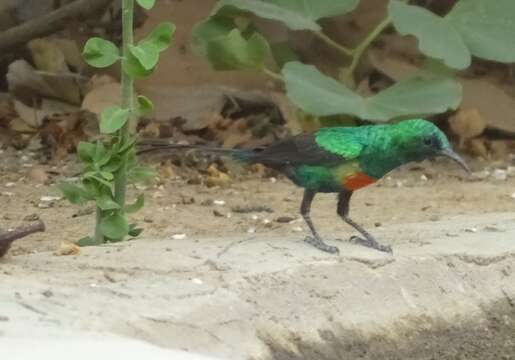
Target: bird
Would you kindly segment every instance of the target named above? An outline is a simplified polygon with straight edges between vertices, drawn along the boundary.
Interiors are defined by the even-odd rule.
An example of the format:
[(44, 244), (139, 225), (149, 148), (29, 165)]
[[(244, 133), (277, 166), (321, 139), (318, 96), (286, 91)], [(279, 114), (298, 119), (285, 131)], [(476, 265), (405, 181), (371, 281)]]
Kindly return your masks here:
[(366, 125), (354, 127), (331, 127), (321, 128), (312, 133), (295, 135), (260, 148), (252, 149), (226, 149), (191, 145), (146, 143), (152, 147), (140, 150), (139, 154), (160, 150), (183, 149), (196, 149), (202, 151), (227, 155), (246, 164), (261, 164), (281, 173), (304, 190), (300, 206), (300, 213), (311, 233), (304, 240), (319, 250), (332, 254), (339, 254), (339, 248), (326, 243), (319, 234), (311, 218), (311, 205), (317, 193), (337, 193), (337, 215), (361, 235), (350, 237), (354, 242), (382, 252), (392, 253), (392, 248), (377, 241), (375, 237), (350, 217), (350, 201), (354, 192), (375, 183), (393, 170), (405, 164), (443, 156), (451, 159), (469, 173), (469, 168), (464, 160), (452, 148), (445, 134), (433, 123), (425, 119), (415, 118), (397, 122), (392, 124)]

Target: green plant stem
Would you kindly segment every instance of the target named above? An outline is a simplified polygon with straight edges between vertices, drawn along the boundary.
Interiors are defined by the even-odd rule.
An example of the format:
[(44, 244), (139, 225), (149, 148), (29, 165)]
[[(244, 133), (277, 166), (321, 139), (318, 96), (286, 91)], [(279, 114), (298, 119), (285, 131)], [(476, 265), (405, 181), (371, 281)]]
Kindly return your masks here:
[(376, 27), (352, 52), (352, 61), (347, 71), (348, 74), (353, 74), (364, 52), (375, 39), (390, 25), (391, 21), (391, 17), (386, 17), (383, 21), (379, 23)]
[(102, 210), (98, 207), (96, 207), (96, 222), (95, 227), (94, 240), (95, 244), (100, 244), (104, 243), (104, 237), (102, 233), (100, 228), (100, 224), (102, 220)]
[(280, 74), (273, 71), (267, 68), (263, 68), (263, 72), (267, 75), (275, 80), (277, 80), (283, 82), (284, 80), (282, 76)]
[[(122, 66), (121, 76), (122, 98), (122, 108), (130, 110), (131, 116), (129, 120), (119, 132), (119, 141), (124, 145), (129, 138), (132, 125), (133, 95), (133, 79), (124, 71)], [(122, 35), (123, 39), (122, 54), (123, 58), (127, 58), (129, 54), (129, 45), (133, 45), (133, 22), (134, 0), (122, 0)], [(127, 155), (124, 155), (120, 168), (115, 175), (115, 188), (114, 197), (116, 202), (123, 208), (125, 204), (127, 177)]]
[(326, 43), (326, 44), (347, 56), (353, 56), (354, 51), (338, 43), (322, 32), (318, 31), (313, 33), (320, 39)]

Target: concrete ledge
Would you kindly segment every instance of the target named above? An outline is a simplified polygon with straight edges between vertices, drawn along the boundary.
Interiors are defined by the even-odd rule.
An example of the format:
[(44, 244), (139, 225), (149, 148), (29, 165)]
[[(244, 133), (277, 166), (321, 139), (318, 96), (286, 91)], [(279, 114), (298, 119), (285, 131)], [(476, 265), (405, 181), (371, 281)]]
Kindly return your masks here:
[(283, 239), (259, 235), (228, 239), (139, 240), (117, 245), (84, 249), (77, 257), (59, 257), (44, 253), (9, 258), (0, 264), (0, 340), (15, 337), (34, 338), (43, 335), (60, 337), (69, 332), (105, 332), (144, 340), (163, 347), (193, 351), (228, 359), (431, 359), (495, 359), (510, 358), (515, 351), (515, 213), (452, 218), (444, 221), (401, 225), (374, 232), (395, 249), (392, 256), (344, 242), (338, 242), (342, 256), (325, 255), (309, 247), (297, 238)]

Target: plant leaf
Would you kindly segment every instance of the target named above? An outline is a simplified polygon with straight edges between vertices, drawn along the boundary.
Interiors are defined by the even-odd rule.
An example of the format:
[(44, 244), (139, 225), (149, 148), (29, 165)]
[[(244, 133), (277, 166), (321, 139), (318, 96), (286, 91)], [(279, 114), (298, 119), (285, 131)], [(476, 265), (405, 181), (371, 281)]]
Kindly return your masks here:
[(196, 25), (195, 26), (192, 31), (192, 48), (195, 53), (202, 56), (207, 56), (208, 52), (208, 44), (213, 41), (219, 40), (226, 36), (230, 32), (237, 27), (233, 19), (227, 17), (217, 16), (213, 16)]
[(67, 183), (63, 183), (58, 186), (62, 192), (64, 197), (73, 204), (82, 204), (86, 202), (94, 199), (94, 197), (85, 189), (79, 186), (73, 184)]
[(150, 70), (154, 68), (157, 64), (159, 59), (159, 52), (156, 46), (149, 42), (142, 42), (137, 45), (129, 45), (129, 49), (132, 54), (139, 62), (145, 70)]
[(129, 214), (132, 213), (134, 213), (140, 210), (144, 205), (144, 195), (142, 194), (140, 194), (134, 203), (126, 206), (125, 208), (125, 212)]
[(85, 45), (83, 51), (83, 56), (86, 62), (90, 65), (99, 68), (103, 68), (108, 67), (112, 65), (120, 58), (119, 51), (116, 45), (109, 41), (97, 37), (93, 37), (88, 40)]
[(176, 26), (170, 22), (162, 22), (156, 26), (146, 38), (139, 43), (149, 43), (156, 47), (159, 52), (166, 50), (170, 45), (172, 41), (173, 36), (176, 30)]
[(397, 0), (391, 0), (388, 7), (388, 11), (397, 30), (402, 35), (413, 35), (418, 39), (420, 51), (429, 56), (437, 59), (441, 59), (447, 66), (457, 69), (464, 69), (471, 65), (471, 55), (462, 37), (448, 21), (419, 6), (409, 5)]
[(107, 215), (101, 220), (100, 225), (100, 229), (103, 235), (113, 240), (118, 240), (122, 239), (128, 234), (129, 230), (129, 225), (126, 220), (121, 211), (115, 211), (111, 214)]
[(140, 94), (137, 98), (138, 102), (138, 109), (140, 114), (148, 113), (153, 111), (154, 107), (154, 105), (150, 99), (145, 96), (141, 95)]
[(96, 151), (96, 147), (97, 145), (93, 143), (85, 142), (81, 141), (78, 146), (77, 148), (77, 152), (80, 159), (85, 162), (92, 162), (94, 158)]
[(102, 191), (100, 195), (96, 200), (96, 203), (98, 207), (104, 211), (109, 210), (111, 210), (120, 209), (120, 205), (113, 200), (112, 194), (110, 190), (106, 189), (108, 191)]
[(317, 21), (322, 18), (335, 16), (345, 14), (355, 9), (360, 0), (295, 0), (258, 0), (221, 0), (211, 14), (223, 13), (228, 8), (235, 8), (244, 11), (248, 11), (260, 17), (273, 20), (280, 21), (293, 30), (304, 30), (321, 31), (321, 28)]
[(129, 118), (130, 113), (129, 109), (123, 109), (118, 106), (113, 106), (105, 109), (101, 114), (100, 131), (105, 134), (110, 134), (115, 132), (123, 127)]
[(208, 59), (215, 70), (260, 70), (264, 68), (265, 61), (270, 52), (267, 40), (261, 35), (257, 33), (252, 34), (248, 39), (244, 38), (238, 29), (234, 29), (226, 35), (228, 36), (209, 42), (208, 47)]
[(76, 244), (81, 247), (94, 246), (100, 245), (102, 243), (98, 241), (96, 241), (93, 237), (87, 236), (76, 241)]
[(145, 69), (138, 59), (133, 55), (131, 51), (129, 51), (126, 58), (122, 59), (122, 67), (124, 72), (134, 78), (143, 78), (147, 77), (152, 73), (155, 68), (149, 69)]
[(373, 96), (366, 98), (362, 97), (335, 80), (322, 74), (314, 67), (295, 62), (286, 64), (282, 71), (285, 81), (288, 95), (292, 102), (304, 111), (319, 116), (346, 114), (355, 116), (361, 119), (382, 122), (401, 116), (415, 115), (444, 112), (448, 109), (455, 109), (461, 101), (461, 87), (452, 79), (439, 77), (431, 79), (414, 78), (402, 81), (387, 89)]
[(136, 0), (137, 4), (147, 10), (149, 10), (154, 7), (155, 3), (155, 0)]
[(474, 55), (485, 59), (503, 62), (515, 62), (515, 22), (513, 19), (515, 12), (515, 1), (511, 0), (460, 0), (445, 18), (455, 29), (460, 32), (470, 52)]

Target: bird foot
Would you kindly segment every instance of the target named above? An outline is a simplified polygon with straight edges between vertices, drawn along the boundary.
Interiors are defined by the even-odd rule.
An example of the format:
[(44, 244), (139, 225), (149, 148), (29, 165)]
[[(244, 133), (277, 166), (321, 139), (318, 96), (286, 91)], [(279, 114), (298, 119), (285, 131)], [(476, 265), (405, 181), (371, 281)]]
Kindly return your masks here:
[(322, 251), (332, 254), (339, 254), (339, 248), (334, 246), (331, 246), (322, 241), (320, 238), (316, 238), (311, 236), (307, 236), (304, 241), (309, 244)]
[(367, 247), (383, 252), (391, 254), (393, 254), (393, 252), (391, 246), (387, 245), (383, 245), (377, 242), (375, 239), (371, 238), (364, 239), (360, 237), (356, 236), (352, 236), (349, 241), (352, 243), (358, 244)]

